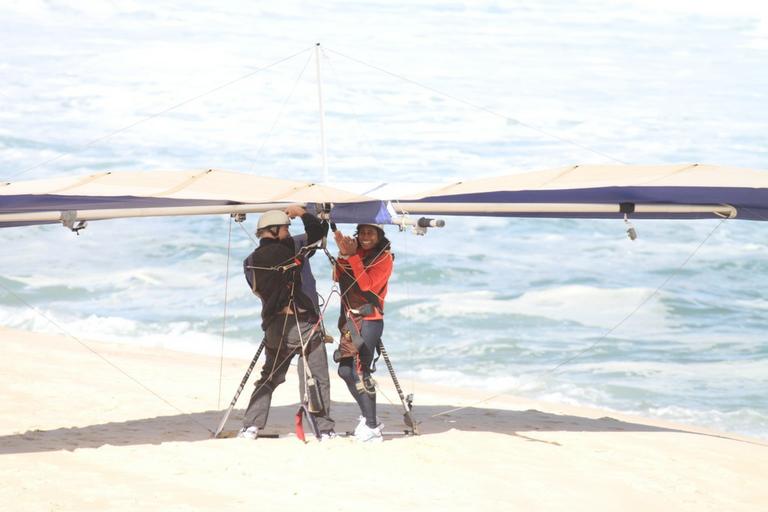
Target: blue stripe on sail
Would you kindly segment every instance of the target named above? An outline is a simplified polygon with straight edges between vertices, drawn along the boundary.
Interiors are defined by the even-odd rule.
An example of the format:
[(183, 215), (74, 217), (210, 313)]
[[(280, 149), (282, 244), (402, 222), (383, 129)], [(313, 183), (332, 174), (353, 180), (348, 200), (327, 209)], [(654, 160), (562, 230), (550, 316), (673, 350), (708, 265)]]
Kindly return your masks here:
[(25, 213), (49, 211), (74, 210), (88, 210), (126, 208), (141, 208), (214, 205), (237, 204), (237, 202), (218, 200), (205, 200), (161, 198), (130, 196), (90, 196), (39, 194), (21, 194), (6, 196), (0, 195), (0, 214), (13, 213)]
[[(605, 187), (599, 188), (543, 190), (500, 191), (440, 196), (434, 196), (411, 202), (428, 203), (432, 202), (447, 203), (478, 203), (477, 212), (463, 213), (461, 215), (480, 215), (538, 217), (601, 218), (621, 218), (621, 214), (609, 214), (545, 213), (529, 214), (483, 213), (482, 203), (600, 203), (615, 204), (626, 202), (649, 204), (727, 204), (735, 207), (738, 213), (736, 218), (750, 220), (768, 220), (768, 189), (762, 189), (735, 187)], [(642, 214), (634, 213), (633, 217), (656, 218), (712, 218), (712, 214)], [(434, 211), (435, 214), (449, 214), (449, 212)]]
[(331, 221), (337, 223), (350, 223), (354, 224), (361, 223), (388, 224), (392, 223), (392, 218), (386, 207), (386, 203), (382, 201), (370, 201), (366, 202), (343, 204), (335, 204), (332, 209), (331, 214)]

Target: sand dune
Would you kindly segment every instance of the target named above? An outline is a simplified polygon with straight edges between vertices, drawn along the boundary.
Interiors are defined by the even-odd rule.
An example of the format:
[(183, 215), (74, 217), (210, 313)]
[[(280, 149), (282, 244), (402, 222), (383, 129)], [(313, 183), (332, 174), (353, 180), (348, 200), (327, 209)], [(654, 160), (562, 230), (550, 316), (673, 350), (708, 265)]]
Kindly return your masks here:
[[(0, 416), (0, 499), (4, 510), (251, 510), (286, 506), (331, 510), (459, 510), (491, 508), (506, 510), (755, 510), (764, 510), (768, 501), (768, 442), (589, 409), (542, 403), (504, 395), (487, 400), (477, 392), (416, 384), (415, 416), (420, 422), (421, 436), (390, 435), (382, 445), (362, 445), (349, 438), (303, 444), (293, 435), (293, 416), (297, 407), (298, 386), (294, 371), (276, 394), (266, 433), (279, 435), (254, 441), (210, 438), (249, 361), (226, 358), (220, 395), (218, 358), (124, 345), (86, 342), (91, 351), (71, 338), (0, 329), (3, 406)], [(388, 432), (403, 433), (402, 408), (385, 372), (378, 377), (384, 394), (379, 412)], [(333, 380), (333, 414), (339, 431), (353, 429), (358, 412), (339, 379)], [(249, 384), (225, 429), (236, 431), (251, 388)]]

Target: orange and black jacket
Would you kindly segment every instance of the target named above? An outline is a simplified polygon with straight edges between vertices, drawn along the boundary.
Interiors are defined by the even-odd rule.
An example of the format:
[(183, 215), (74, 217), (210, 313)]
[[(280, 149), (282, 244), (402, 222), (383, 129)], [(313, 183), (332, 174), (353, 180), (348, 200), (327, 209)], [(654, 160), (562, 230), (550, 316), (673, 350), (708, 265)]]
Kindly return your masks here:
[[(302, 288), (302, 268), (309, 254), (300, 256), (293, 237), (289, 237), (283, 240), (263, 238), (259, 241), (259, 246), (243, 261), (245, 277), (252, 291), (259, 296), (262, 302), (262, 328), (266, 330), (267, 325), (294, 299), (299, 309), (314, 312), (315, 308), (312, 298), (308, 297)], [(306, 213), (301, 217), (306, 233), (306, 245), (311, 244), (321, 239), (324, 233), (320, 221), (313, 215)], [(280, 270), (276, 268), (292, 263), (295, 259), (299, 259), (299, 266), (286, 270)]]
[(373, 312), (362, 317), (367, 320), (378, 320), (383, 319), (384, 303), (387, 292), (388, 282), (393, 270), (394, 255), (390, 251), (390, 243), (385, 237), (373, 248), (367, 251), (359, 248), (355, 254), (346, 258), (339, 258), (333, 273), (333, 279), (339, 282), (342, 296), (342, 317), (350, 309), (359, 309), (366, 304), (372, 304)]

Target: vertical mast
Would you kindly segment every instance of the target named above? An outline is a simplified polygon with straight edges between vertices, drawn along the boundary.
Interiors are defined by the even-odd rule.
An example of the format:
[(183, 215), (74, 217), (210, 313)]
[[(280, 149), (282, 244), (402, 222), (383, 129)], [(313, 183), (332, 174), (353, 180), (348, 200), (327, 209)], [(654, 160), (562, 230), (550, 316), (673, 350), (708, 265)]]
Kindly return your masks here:
[(319, 106), (320, 122), (321, 148), (322, 162), (323, 182), (327, 184), (328, 178), (327, 158), (325, 141), (324, 118), (324, 112), (320, 68), (320, 43), (316, 43), (316, 59), (317, 81)]

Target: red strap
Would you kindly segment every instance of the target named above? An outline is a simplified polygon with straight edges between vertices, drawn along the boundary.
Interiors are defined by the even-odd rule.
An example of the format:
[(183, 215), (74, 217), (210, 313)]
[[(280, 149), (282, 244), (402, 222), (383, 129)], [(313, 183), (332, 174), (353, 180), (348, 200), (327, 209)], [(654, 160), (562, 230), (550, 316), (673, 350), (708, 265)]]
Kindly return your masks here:
[(305, 434), (303, 427), (303, 407), (300, 407), (297, 412), (295, 416), (295, 431), (297, 436), (301, 441), (306, 443)]

